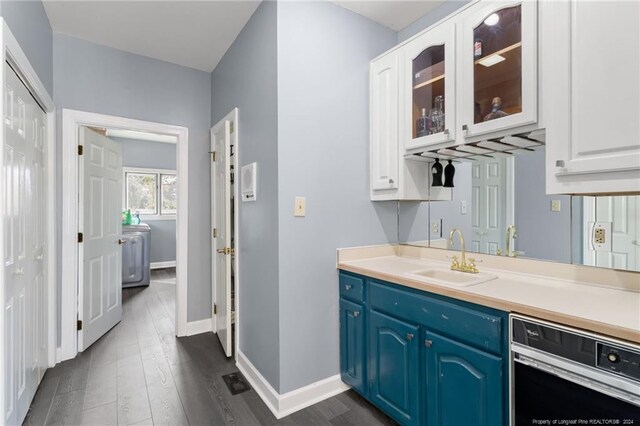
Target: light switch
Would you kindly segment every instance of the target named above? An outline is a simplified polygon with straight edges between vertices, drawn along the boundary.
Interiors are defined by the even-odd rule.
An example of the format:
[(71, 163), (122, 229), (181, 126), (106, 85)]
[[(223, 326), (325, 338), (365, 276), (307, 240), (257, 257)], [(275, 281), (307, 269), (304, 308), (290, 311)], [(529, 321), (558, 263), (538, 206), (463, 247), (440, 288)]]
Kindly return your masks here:
[(460, 205), (461, 209), (461, 215), (466, 215), (467, 213), (467, 202), (464, 200), (462, 200)]
[(556, 212), (560, 212), (561, 210), (561, 201), (559, 200), (552, 200), (551, 203), (551, 211)]
[(297, 217), (305, 217), (306, 215), (306, 198), (304, 197), (296, 197), (295, 199), (294, 216)]

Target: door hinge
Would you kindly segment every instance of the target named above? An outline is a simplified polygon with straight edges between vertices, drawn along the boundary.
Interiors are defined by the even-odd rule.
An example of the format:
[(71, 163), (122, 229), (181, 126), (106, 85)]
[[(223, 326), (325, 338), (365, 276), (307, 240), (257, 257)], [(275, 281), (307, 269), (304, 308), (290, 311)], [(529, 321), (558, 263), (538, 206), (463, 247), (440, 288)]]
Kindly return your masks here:
[(81, 156), (83, 155), (83, 145), (78, 145), (78, 155)]
[(77, 240), (78, 243), (82, 243), (83, 241), (83, 233), (78, 233)]
[(217, 313), (217, 304), (214, 304), (213, 309), (213, 314), (216, 315)]
[(213, 238), (217, 238), (217, 228), (213, 228), (212, 233)]
[(231, 134), (234, 133), (234, 123), (232, 120), (230, 123), (230, 132)]
[(216, 153), (217, 152), (214, 151), (210, 152), (211, 156), (211, 161), (214, 162), (216, 161)]
[(83, 321), (81, 320), (77, 320), (77, 330), (80, 331), (83, 329)]

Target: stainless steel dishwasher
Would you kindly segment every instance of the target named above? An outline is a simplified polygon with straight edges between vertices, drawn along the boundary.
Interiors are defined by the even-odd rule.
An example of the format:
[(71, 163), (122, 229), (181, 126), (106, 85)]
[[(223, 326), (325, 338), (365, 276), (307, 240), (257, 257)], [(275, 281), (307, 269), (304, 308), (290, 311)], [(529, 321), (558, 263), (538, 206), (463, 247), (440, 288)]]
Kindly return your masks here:
[(123, 238), (125, 242), (122, 246), (122, 280), (123, 288), (139, 286), (148, 286), (150, 283), (150, 226), (144, 223), (136, 225), (123, 225)]
[(640, 346), (631, 343), (537, 319), (511, 314), (511, 359), (512, 425), (553, 424), (591, 425), (595, 424), (640, 425)]

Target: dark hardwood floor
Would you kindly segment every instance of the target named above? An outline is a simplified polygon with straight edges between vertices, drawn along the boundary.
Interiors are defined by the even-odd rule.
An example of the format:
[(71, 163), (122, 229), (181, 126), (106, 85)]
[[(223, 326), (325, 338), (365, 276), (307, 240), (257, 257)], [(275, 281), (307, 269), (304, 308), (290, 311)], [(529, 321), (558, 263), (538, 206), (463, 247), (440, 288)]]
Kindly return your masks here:
[(216, 336), (212, 332), (184, 338), (175, 338), (175, 269), (152, 271), (152, 282), (150, 286), (123, 290), (123, 317), (121, 322), (87, 350), (72, 360), (66, 361), (47, 371), (35, 396), (24, 425), (153, 425), (358, 425), (391, 425), (395, 423), (352, 391), (343, 393), (293, 414), (280, 420), (276, 419), (254, 390), (232, 396), (221, 376), (238, 370), (233, 360), (225, 358)]

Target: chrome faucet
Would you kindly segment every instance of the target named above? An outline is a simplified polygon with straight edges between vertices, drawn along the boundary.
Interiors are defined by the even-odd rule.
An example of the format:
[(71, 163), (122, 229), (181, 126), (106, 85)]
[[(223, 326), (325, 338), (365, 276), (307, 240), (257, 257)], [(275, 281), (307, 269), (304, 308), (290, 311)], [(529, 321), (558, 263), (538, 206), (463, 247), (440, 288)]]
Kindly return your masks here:
[(515, 225), (510, 225), (507, 227), (506, 234), (506, 256), (509, 257), (514, 257), (516, 256), (515, 252), (511, 250), (511, 242), (513, 238), (514, 245), (515, 247), (515, 238), (517, 238), (516, 228)]
[(463, 272), (472, 273), (478, 273), (477, 267), (475, 263), (475, 259), (470, 258), (467, 264), (465, 245), (464, 238), (462, 232), (458, 228), (454, 228), (450, 231), (449, 238), (449, 245), (453, 246), (454, 242), (452, 237), (457, 233), (459, 237), (461, 249), (461, 260), (459, 263), (457, 256), (453, 256), (453, 261), (451, 267), (452, 270)]

